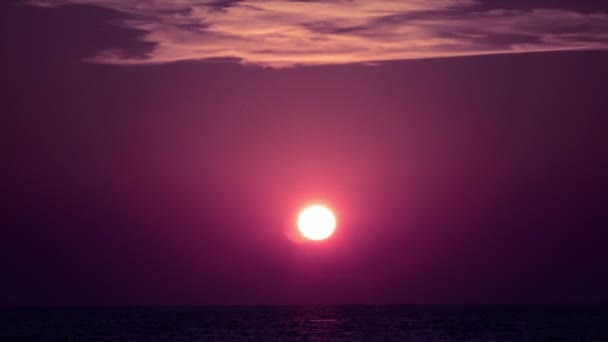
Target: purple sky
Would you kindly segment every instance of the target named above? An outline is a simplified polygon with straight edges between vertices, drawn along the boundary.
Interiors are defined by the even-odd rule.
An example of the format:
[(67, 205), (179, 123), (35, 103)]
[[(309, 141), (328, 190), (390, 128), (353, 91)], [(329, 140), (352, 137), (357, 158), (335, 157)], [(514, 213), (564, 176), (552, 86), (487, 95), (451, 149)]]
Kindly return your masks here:
[[(371, 9), (368, 1), (278, 2), (267, 0), (182, 2), (178, 7), (166, 2), (135, 1), (133, 6), (110, 0), (6, 1), (0, 5), (1, 158), (0, 305), (262, 304), (363, 303), (608, 303), (607, 127), (608, 101), (608, 13), (594, 1), (536, 1), (494, 1), (438, 0), (430, 8), (427, 1), (378, 1)], [(340, 223), (336, 234), (326, 242), (297, 244), (290, 240), (297, 213), (306, 204), (321, 200), (335, 209)]]

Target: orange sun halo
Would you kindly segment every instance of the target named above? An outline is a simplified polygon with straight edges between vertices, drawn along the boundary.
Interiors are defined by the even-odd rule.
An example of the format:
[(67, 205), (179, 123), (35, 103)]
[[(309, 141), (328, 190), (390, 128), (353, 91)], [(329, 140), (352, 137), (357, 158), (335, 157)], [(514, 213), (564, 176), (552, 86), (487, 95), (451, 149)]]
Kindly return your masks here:
[(319, 205), (313, 205), (302, 210), (298, 217), (297, 225), (300, 232), (305, 238), (316, 241), (328, 239), (334, 232), (336, 227), (336, 218), (332, 211), (327, 207)]

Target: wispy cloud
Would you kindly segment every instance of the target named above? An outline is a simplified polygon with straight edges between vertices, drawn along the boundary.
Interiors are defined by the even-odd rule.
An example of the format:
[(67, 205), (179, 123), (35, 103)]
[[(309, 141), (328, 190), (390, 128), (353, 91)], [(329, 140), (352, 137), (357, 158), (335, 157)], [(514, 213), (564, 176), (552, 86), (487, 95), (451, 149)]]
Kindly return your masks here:
[(153, 44), (153, 49), (143, 56), (130, 55), (126, 46), (124, 50), (102, 51), (91, 60), (101, 63), (124, 64), (146, 64), (222, 58), (235, 58), (243, 63), (274, 67), (377, 62), (381, 61), (504, 53), (516, 53), (540, 51), (599, 49), (608, 49), (608, 13), (583, 13), (568, 9), (529, 8), (516, 10), (490, 8), (475, 0), (280, 0), (37, 0), (30, 2), (36, 6), (88, 5), (114, 10), (125, 15), (121, 25), (146, 32), (142, 39)]

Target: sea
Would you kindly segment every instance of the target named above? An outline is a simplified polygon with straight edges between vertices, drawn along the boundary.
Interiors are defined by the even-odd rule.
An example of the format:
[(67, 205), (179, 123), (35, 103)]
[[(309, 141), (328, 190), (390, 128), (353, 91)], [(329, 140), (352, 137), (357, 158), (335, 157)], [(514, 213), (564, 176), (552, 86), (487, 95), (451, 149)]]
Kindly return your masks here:
[(578, 305), (563, 306), (549, 305), (425, 305), (421, 306), (403, 305), (352, 305), (348, 306), (224, 306), (178, 307), (80, 308), (36, 308), (0, 309), (0, 341), (362, 341), (608, 341), (608, 306)]

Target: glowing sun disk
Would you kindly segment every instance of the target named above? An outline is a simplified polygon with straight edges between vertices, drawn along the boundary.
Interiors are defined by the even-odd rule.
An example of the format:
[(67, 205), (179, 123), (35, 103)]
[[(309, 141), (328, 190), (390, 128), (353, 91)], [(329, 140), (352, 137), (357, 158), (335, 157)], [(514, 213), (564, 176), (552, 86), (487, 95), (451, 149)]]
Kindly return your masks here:
[(299, 215), (297, 224), (300, 232), (305, 238), (316, 241), (326, 239), (332, 235), (336, 227), (336, 219), (331, 210), (326, 207), (318, 205), (314, 205), (306, 208)]

